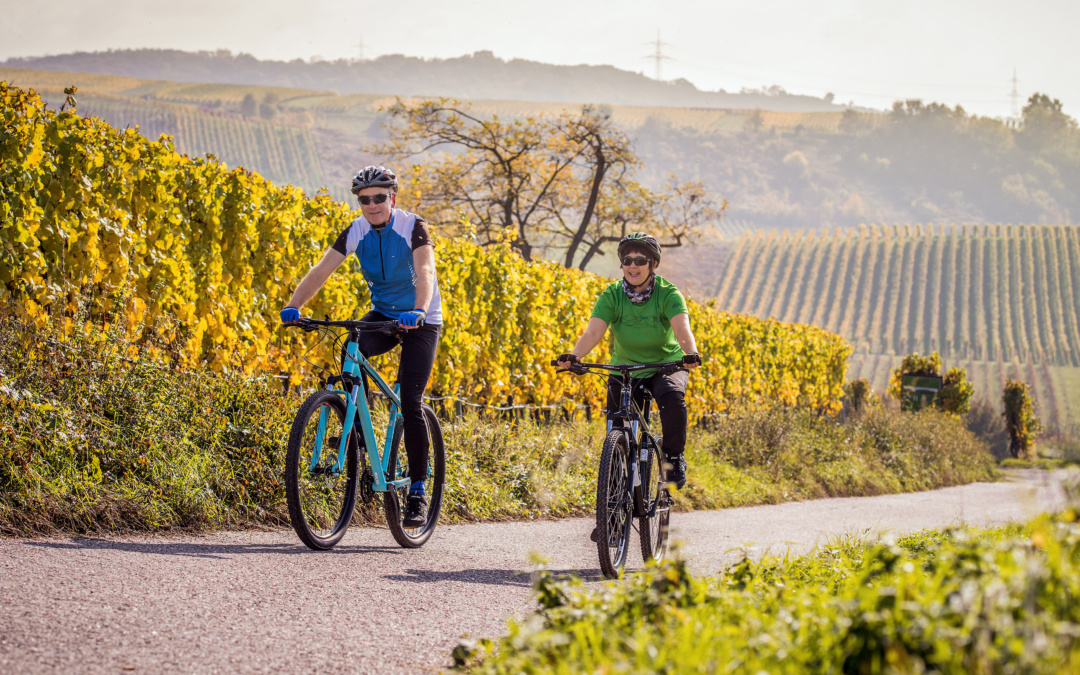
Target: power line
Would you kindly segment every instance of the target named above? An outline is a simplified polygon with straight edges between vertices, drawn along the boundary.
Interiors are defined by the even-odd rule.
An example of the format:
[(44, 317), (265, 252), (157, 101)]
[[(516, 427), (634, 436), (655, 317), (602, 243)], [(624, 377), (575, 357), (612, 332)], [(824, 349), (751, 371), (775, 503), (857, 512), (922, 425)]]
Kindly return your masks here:
[[(890, 81), (877, 78), (865, 78), (846, 76), (837, 76), (833, 74), (778, 68), (723, 58), (723, 63), (748, 68), (769, 71), (775, 76), (796, 75), (815, 77), (831, 80), (837, 80), (851, 82), (861, 82), (893, 86), (912, 86), (957, 89), (980, 89), (985, 90), (998, 89), (1000, 85), (983, 85)], [(710, 61), (716, 60), (717, 56), (695, 51), (678, 45), (666, 45), (674, 48), (676, 52), (684, 52), (693, 56)], [(666, 57), (666, 59), (680, 62), (701, 69), (713, 69), (713, 68), (675, 57)]]
[(671, 57), (665, 56), (662, 52), (662, 48), (667, 45), (660, 40), (660, 29), (657, 29), (657, 38), (654, 43), (651, 41), (644, 44), (655, 47), (655, 53), (649, 56), (643, 57), (653, 59), (655, 64), (655, 78), (657, 82), (662, 81), (662, 77), (661, 64), (663, 60), (671, 60)]
[(1018, 86), (1019, 82), (1017, 78), (1016, 68), (1014, 66), (1014, 71), (1012, 79), (1012, 88), (1010, 96), (1012, 101), (1012, 116), (1018, 119), (1020, 115)]

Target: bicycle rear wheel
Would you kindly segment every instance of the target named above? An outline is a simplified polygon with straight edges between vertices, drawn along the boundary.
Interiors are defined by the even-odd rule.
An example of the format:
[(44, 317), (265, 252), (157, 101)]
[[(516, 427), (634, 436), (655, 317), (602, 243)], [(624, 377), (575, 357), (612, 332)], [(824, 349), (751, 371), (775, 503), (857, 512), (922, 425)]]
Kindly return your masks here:
[(664, 458), (658, 448), (646, 437), (646, 459), (642, 466), (641, 503), (642, 517), (639, 518), (639, 533), (643, 561), (659, 561), (667, 554), (670, 507), (670, 495), (666, 486), (666, 472), (664, 468)]
[[(427, 477), (424, 483), (428, 504), (427, 520), (421, 527), (408, 528), (403, 525), (405, 507), (409, 491), (409, 485), (387, 491), (384, 495), (384, 508), (388, 526), (396, 542), (404, 548), (417, 548), (423, 546), (430, 538), (436, 526), (441, 506), (445, 473), (445, 454), (441, 427), (433, 410), (425, 404), (422, 408), (429, 438), (429, 455)], [(408, 478), (409, 474), (407, 453), (401, 451), (402, 426), (399, 418), (391, 449), (388, 472), (391, 479)]]
[(632, 502), (629, 481), (629, 450), (625, 431), (613, 430), (605, 437), (599, 469), (596, 503), (597, 546), (601, 570), (606, 577), (615, 579), (627, 560), (632, 522)]
[[(338, 393), (325, 390), (312, 394), (300, 407), (292, 425), (286, 457), (285, 477), (287, 501), (292, 526), (303, 543), (315, 550), (330, 549), (339, 542), (349, 526), (355, 505), (357, 486), (357, 442), (355, 432), (351, 432), (343, 466), (335, 470), (338, 457), (339, 440), (342, 436), (346, 405)], [(319, 435), (320, 417), (325, 417), (323, 433)]]

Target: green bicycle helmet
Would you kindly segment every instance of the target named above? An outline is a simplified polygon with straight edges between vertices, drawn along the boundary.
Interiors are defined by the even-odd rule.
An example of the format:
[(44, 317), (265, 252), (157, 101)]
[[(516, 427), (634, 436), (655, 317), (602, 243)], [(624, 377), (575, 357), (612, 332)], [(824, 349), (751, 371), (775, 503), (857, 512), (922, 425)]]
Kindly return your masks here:
[(648, 256), (652, 258), (655, 263), (660, 263), (662, 250), (657, 240), (652, 236), (646, 233), (640, 232), (634, 232), (624, 236), (620, 241), (617, 252), (619, 259), (623, 258), (630, 249), (644, 250)]

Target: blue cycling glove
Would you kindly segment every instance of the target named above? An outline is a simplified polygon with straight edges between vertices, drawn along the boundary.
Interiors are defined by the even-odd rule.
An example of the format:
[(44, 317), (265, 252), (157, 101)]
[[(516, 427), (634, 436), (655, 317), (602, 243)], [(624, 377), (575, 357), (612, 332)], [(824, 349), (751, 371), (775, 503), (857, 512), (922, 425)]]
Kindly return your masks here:
[(426, 313), (422, 310), (413, 310), (401, 313), (397, 320), (399, 324), (403, 326), (414, 327), (422, 326), (426, 319)]
[(287, 307), (281, 311), (280, 316), (282, 323), (292, 323), (298, 321), (301, 317), (299, 310), (293, 307)]

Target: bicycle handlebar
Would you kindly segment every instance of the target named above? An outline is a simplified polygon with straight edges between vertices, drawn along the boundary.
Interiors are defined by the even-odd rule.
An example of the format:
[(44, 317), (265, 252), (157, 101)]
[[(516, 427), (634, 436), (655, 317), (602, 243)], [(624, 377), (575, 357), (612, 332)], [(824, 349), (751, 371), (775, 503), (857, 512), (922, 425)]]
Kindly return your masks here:
[[(568, 372), (578, 374), (582, 374), (591, 369), (619, 372), (625, 375), (631, 372), (648, 369), (667, 370), (674, 372), (681, 370), (688, 370), (681, 361), (676, 361), (640, 364), (608, 364), (577, 362), (572, 362), (569, 368), (561, 368), (559, 372)], [(558, 359), (551, 359), (551, 366), (558, 366)]]
[(296, 326), (308, 332), (315, 330), (320, 326), (336, 327), (345, 328), (351, 331), (364, 332), (382, 332), (392, 335), (406, 332), (396, 320), (373, 322), (368, 321), (348, 320), (335, 321), (331, 320), (320, 320), (309, 318), (300, 318), (297, 322), (285, 324), (286, 327)]

